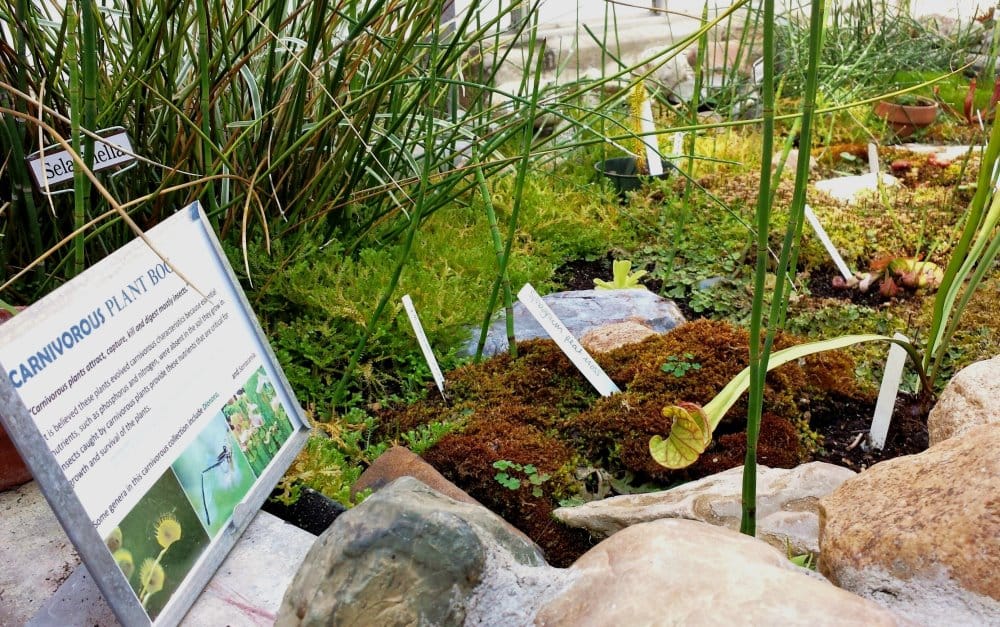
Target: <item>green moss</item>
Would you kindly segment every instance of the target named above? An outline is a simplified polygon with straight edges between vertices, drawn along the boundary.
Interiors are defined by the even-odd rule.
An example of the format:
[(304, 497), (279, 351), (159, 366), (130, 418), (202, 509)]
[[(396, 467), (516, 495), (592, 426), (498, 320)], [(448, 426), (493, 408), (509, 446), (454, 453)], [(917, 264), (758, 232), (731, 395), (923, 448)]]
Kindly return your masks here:
[[(671, 426), (661, 409), (682, 400), (705, 404), (748, 363), (748, 332), (723, 321), (696, 320), (666, 333), (595, 357), (624, 392), (600, 398), (552, 341), (538, 340), (521, 343), (517, 360), (506, 354), (455, 370), (448, 374), (450, 405), (437, 398), (387, 412), (382, 418), (386, 427), (401, 432), (431, 421), (464, 420), (465, 427), (444, 437), (423, 456), (448, 478), (533, 538), (555, 564), (569, 563), (590, 545), (585, 536), (556, 524), (549, 516), (561, 497), (587, 492), (575, 471), (579, 468), (599, 468), (613, 477), (628, 477), (636, 484), (651, 480), (666, 485), (703, 476), (742, 464), (745, 453), (745, 397), (727, 414), (717, 431), (715, 441), (691, 468), (673, 472), (658, 465), (649, 454), (649, 437), (668, 433)], [(814, 407), (830, 396), (859, 396), (853, 377), (854, 362), (842, 353), (823, 353), (799, 363), (790, 363), (768, 374), (758, 458), (762, 464), (788, 468), (806, 459), (816, 440), (801, 416), (800, 399), (810, 399)], [(541, 497), (534, 496), (526, 482), (518, 490), (510, 490), (496, 481), (493, 463), (499, 460), (532, 465), (549, 476)], [(678, 377), (661, 370), (670, 356), (687, 355), (701, 366)], [(775, 341), (778, 349), (800, 340), (781, 334)]]

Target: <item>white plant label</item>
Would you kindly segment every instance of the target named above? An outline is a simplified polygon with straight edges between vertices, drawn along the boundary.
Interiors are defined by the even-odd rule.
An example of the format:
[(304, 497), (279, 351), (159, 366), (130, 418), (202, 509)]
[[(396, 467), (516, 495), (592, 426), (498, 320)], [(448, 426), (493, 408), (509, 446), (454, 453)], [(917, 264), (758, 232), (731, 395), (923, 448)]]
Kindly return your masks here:
[(762, 58), (754, 62), (752, 66), (752, 75), (754, 83), (758, 84), (762, 83), (764, 75), (764, 59)]
[(868, 156), (870, 173), (875, 176), (877, 181), (879, 177), (880, 165), (877, 145), (874, 143), (868, 143)]
[[(893, 343), (890, 347), (882, 381), (875, 409), (870, 433), (871, 443), (877, 450), (884, 447), (896, 399), (898, 394), (907, 355), (905, 350), (897, 344)], [(898, 340), (909, 341), (908, 337), (896, 332), (893, 337)]]
[[(44, 192), (50, 188), (72, 179), (74, 175), (74, 162), (68, 150), (63, 150), (56, 144), (28, 156), (27, 161), (38, 189)], [(135, 161), (134, 151), (126, 131), (119, 128), (100, 130), (98, 134), (111, 133), (95, 141), (93, 171), (96, 172)]]
[(676, 133), (672, 135), (672, 152), (671, 150), (673, 156), (681, 156), (684, 152), (684, 148), (683, 144), (684, 140), (684, 133)]
[(646, 152), (646, 159), (648, 166), (650, 175), (655, 177), (663, 174), (662, 159), (658, 151), (657, 136), (649, 133), (655, 133), (655, 128), (651, 104), (648, 98), (643, 100), (640, 115), (640, 127), (644, 137), (642, 137)]
[(423, 355), (430, 369), (436, 384), (442, 397), (446, 399), (444, 388), (444, 377), (424, 331), (412, 301), (411, 297), (407, 294), (402, 297), (402, 302), (412, 327), (416, 336)]
[(621, 391), (591, 356), (587, 352), (530, 284), (525, 284), (518, 293), (518, 299), (539, 323), (573, 363), (602, 396), (610, 396)]
[(837, 249), (834, 245), (820, 222), (818, 218), (809, 205), (804, 207), (805, 216), (822, 243), (827, 250), (835, 264), (838, 270), (846, 280), (850, 280), (854, 276)]

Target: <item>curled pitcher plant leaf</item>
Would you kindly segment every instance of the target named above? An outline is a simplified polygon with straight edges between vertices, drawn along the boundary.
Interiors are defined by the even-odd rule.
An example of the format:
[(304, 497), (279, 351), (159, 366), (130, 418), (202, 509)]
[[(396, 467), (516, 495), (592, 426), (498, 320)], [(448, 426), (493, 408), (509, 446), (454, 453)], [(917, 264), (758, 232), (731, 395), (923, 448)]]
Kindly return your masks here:
[(656, 434), (650, 441), (650, 451), (656, 462), (668, 468), (682, 468), (694, 463), (711, 441), (713, 430), (703, 409), (695, 403), (681, 402), (676, 405), (663, 408), (662, 415), (672, 421), (670, 433), (666, 439)]
[[(706, 450), (712, 439), (712, 434), (726, 413), (750, 386), (750, 370), (748, 366), (735, 376), (716, 396), (703, 407), (685, 401), (663, 409), (663, 416), (673, 419), (671, 430), (666, 438), (656, 435), (651, 438), (649, 448), (655, 461), (665, 467), (673, 469), (685, 468), (695, 462), (700, 454)], [(863, 342), (878, 341), (896, 343), (904, 348), (917, 368), (924, 389), (929, 389), (924, 373), (920, 366), (921, 358), (912, 345), (888, 336), (873, 334), (847, 335), (821, 341), (800, 344), (772, 353), (768, 362), (768, 371), (790, 362), (816, 353), (843, 348)]]

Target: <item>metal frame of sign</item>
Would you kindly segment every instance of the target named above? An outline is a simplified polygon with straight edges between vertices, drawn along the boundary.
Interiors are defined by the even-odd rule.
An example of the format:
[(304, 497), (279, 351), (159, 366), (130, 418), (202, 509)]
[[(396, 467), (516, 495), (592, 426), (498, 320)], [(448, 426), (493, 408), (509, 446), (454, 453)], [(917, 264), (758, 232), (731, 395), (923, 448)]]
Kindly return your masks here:
[[(309, 432), (308, 424), (267, 340), (199, 204), (195, 202), (181, 212), (203, 229), (210, 251), (229, 283), (230, 295), (236, 295), (233, 305), (244, 316), (240, 322), (257, 342), (261, 361), (268, 366), (276, 392), (290, 402), (289, 417), (293, 431), (253, 484), (227, 524), (209, 544), (154, 621), (150, 620), (70, 483), (4, 368), (0, 380), (0, 420), (31, 470), (43, 493), (109, 605), (123, 625), (177, 625), (198, 597), (304, 444)], [(31, 314), (29, 309), (20, 315)], [(171, 219), (184, 219), (174, 215)]]

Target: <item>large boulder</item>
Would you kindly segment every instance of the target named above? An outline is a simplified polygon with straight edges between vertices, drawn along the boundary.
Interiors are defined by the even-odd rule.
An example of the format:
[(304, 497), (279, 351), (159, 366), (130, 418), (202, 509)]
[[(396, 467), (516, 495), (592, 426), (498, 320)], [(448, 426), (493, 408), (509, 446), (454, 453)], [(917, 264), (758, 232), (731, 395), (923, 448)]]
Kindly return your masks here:
[(987, 360), (977, 362), (963, 369), (953, 377), (945, 388), (928, 417), (929, 442), (932, 446), (949, 438), (964, 433), (977, 425), (1000, 422), (1000, 356)]
[[(593, 329), (612, 323), (634, 320), (643, 323), (657, 333), (664, 333), (685, 322), (683, 315), (675, 303), (644, 289), (596, 290), (558, 292), (544, 296), (543, 300), (553, 311), (574, 337), (579, 338)], [(548, 338), (548, 334), (521, 303), (517, 302), (513, 306), (515, 336), (517, 341), (540, 338)], [(484, 349), (484, 355), (490, 356), (507, 350), (505, 317), (503, 311), (490, 327)], [(474, 355), (479, 334), (477, 330), (462, 349), (463, 354)]]
[[(664, 518), (676, 518), (696, 520), (737, 530), (740, 525), (743, 466), (739, 466), (662, 492), (617, 496), (577, 506), (556, 509), (553, 516), (570, 526), (583, 528), (600, 537), (609, 536), (629, 526)], [(778, 549), (798, 554), (818, 552), (818, 499), (827, 495), (855, 473), (849, 469), (822, 462), (813, 462), (790, 469), (770, 468), (758, 465), (757, 490), (757, 536)]]
[(878, 602), (915, 621), (930, 625), (983, 625), (1000, 623), (1000, 474), (1000, 424), (980, 425), (934, 446), (922, 453), (882, 462), (846, 482), (820, 503), (820, 571), (841, 587)]
[(720, 527), (689, 520), (661, 520), (630, 526), (601, 543), (567, 569), (550, 568), (534, 545), (511, 533), (495, 515), (478, 505), (459, 502), (439, 494), (409, 476), (395, 480), (340, 517), (316, 542), (285, 595), (276, 625), (467, 625), (505, 627), (540, 625), (726, 624), (899, 625), (889, 611), (833, 586), (820, 575), (795, 566), (779, 551), (760, 541)]
[(280, 626), (301, 625), (461, 625), (477, 616), (495, 616), (498, 624), (526, 624), (531, 621), (522, 613), (531, 610), (560, 579), (556, 570), (547, 566), (537, 546), (510, 531), (505, 521), (481, 506), (457, 501), (437, 493), (412, 477), (398, 478), (340, 517), (314, 544), (285, 595), (276, 624)]
[[(412, 477), (438, 493), (457, 501), (480, 506), (478, 501), (446, 478), (425, 460), (405, 447), (396, 445), (392, 447), (380, 456), (368, 467), (351, 487), (351, 497), (355, 498), (365, 490), (377, 491), (401, 477)], [(511, 533), (522, 538), (528, 543), (533, 543), (528, 536), (502, 518), (498, 518)]]
[(833, 586), (814, 573), (793, 565), (782, 553), (760, 541), (724, 528), (688, 520), (664, 519), (628, 527), (593, 548), (571, 567), (568, 586), (538, 611), (535, 624), (540, 626), (673, 625), (847, 625), (868, 626), (901, 624), (888, 610)]

